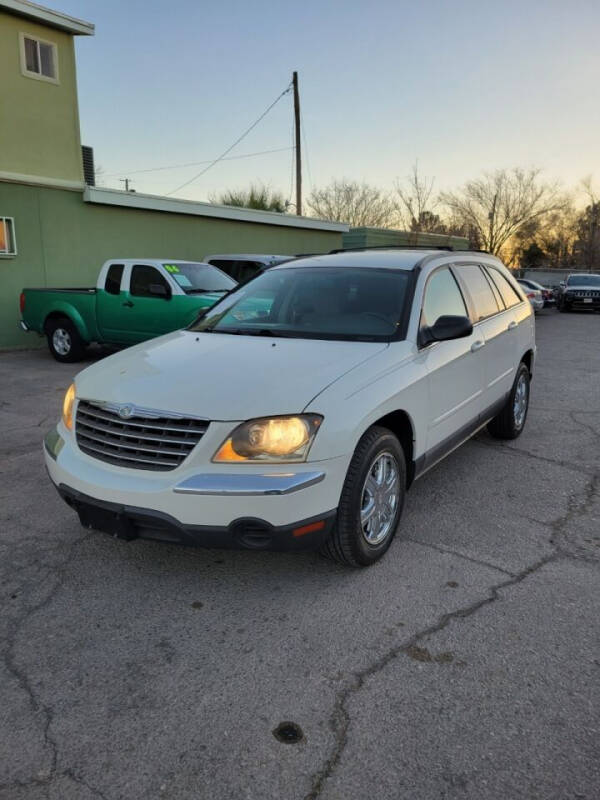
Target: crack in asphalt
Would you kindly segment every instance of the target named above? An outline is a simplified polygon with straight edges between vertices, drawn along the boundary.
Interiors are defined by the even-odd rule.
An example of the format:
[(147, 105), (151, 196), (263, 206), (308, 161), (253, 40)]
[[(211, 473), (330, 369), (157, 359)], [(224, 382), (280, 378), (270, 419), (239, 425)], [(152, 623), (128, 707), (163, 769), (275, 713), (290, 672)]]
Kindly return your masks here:
[(515, 573), (489, 562), (465, 554), (458, 551), (435, 544), (427, 542), (411, 537), (403, 537), (401, 541), (408, 541), (426, 547), (433, 549), (440, 553), (452, 555), (470, 562), (505, 574), (511, 577), (515, 576)]
[(585, 514), (595, 500), (600, 489), (600, 473), (594, 473), (583, 489), (572, 493), (567, 499), (567, 508), (565, 513), (545, 526), (551, 530), (549, 542), (554, 551), (506, 580), (488, 587), (488, 595), (462, 608), (443, 614), (437, 622), (417, 632), (408, 640), (394, 646), (351, 677), (350, 682), (336, 693), (333, 711), (330, 717), (329, 725), (334, 737), (334, 746), (332, 752), (320, 769), (313, 774), (311, 780), (311, 788), (303, 800), (317, 800), (328, 781), (337, 769), (347, 744), (351, 719), (347, 705), (349, 700), (359, 693), (369, 678), (380, 672), (399, 656), (406, 653), (420, 642), (442, 631), (455, 619), (465, 619), (475, 614), (482, 608), (500, 599), (502, 591), (517, 585), (551, 562), (564, 558), (579, 560), (576, 556), (564, 551), (556, 540), (563, 535), (572, 519)]
[(510, 446), (506, 444), (487, 442), (481, 439), (472, 439), (473, 443), (479, 446), (508, 454), (516, 455), (525, 458), (529, 458), (580, 473), (593, 474), (593, 472), (582, 465), (562, 459), (555, 459), (540, 455), (524, 449)]
[[(54, 574), (56, 576), (53, 584), (43, 599), (26, 609), (25, 613), (13, 621), (5, 639), (5, 646), (2, 658), (8, 674), (13, 676), (27, 696), (30, 705), (35, 715), (41, 714), (43, 718), (42, 735), (45, 749), (50, 750), (50, 765), (45, 776), (33, 778), (28, 782), (14, 781), (0, 785), (0, 791), (14, 786), (25, 787), (31, 785), (44, 786), (48, 789), (56, 775), (59, 746), (51, 734), (51, 728), (53, 721), (53, 707), (45, 704), (39, 699), (26, 670), (17, 665), (15, 654), (16, 641), (22, 629), (33, 615), (50, 605), (61, 587), (67, 570), (76, 553), (77, 546), (94, 535), (89, 532), (68, 544), (66, 558), (58, 565), (49, 569), (43, 577), (42, 582)], [(23, 588), (27, 589), (34, 583), (39, 586), (40, 579), (26, 581)]]

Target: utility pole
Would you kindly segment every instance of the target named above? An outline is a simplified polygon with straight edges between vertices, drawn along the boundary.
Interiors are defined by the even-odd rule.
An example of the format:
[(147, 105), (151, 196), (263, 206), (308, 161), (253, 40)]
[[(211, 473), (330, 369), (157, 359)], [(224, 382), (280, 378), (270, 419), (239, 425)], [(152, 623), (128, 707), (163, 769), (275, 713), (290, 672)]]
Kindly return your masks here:
[(129, 192), (129, 188), (130, 180), (129, 178), (124, 178), (126, 179), (120, 179), (120, 182), (123, 182), (125, 185), (125, 191), (128, 192)]
[(300, 104), (298, 86), (298, 73), (294, 70), (293, 75), (294, 113), (295, 115), (295, 143), (296, 165), (296, 211), (297, 215), (302, 215), (302, 180), (301, 157), (301, 134), (300, 111)]

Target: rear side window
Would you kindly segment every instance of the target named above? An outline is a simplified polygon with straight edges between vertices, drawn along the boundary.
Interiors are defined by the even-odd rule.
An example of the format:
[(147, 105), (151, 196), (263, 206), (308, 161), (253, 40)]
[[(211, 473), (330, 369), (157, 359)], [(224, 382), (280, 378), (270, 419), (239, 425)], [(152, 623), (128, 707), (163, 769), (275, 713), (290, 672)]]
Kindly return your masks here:
[(106, 292), (117, 296), (120, 292), (121, 281), (124, 268), (124, 265), (120, 264), (111, 264), (106, 275), (105, 288)]
[(468, 316), (462, 295), (454, 277), (448, 268), (444, 267), (433, 273), (428, 282), (426, 287), (421, 320), (421, 326), (433, 326), (439, 317), (447, 315), (460, 316)]
[(150, 290), (151, 285), (163, 285), (168, 293), (170, 288), (166, 280), (156, 268), (148, 265), (135, 265), (132, 269), (130, 284), (130, 294), (137, 296), (148, 297), (156, 297)]
[(522, 302), (516, 291), (506, 278), (505, 276), (496, 269), (487, 267), (487, 271), (501, 295), (507, 308), (514, 306), (521, 302)]
[(262, 270), (262, 263), (246, 260), (231, 260), (211, 259), (207, 262), (221, 270), (238, 282), (241, 283), (254, 276)]
[(465, 284), (473, 302), (476, 320), (480, 321), (497, 313), (500, 309), (499, 305), (491, 288), (490, 284), (479, 266), (475, 265), (461, 265), (455, 267), (458, 273)]

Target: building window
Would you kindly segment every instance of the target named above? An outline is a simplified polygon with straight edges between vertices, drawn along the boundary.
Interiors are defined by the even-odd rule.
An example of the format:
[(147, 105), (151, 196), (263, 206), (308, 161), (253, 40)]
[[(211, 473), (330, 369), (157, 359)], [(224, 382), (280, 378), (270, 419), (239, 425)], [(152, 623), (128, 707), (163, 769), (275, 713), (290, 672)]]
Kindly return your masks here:
[(4, 217), (0, 216), (0, 256), (15, 256), (17, 253), (16, 242), (14, 230), (14, 219), (10, 217)]
[(21, 64), (22, 72), (25, 76), (48, 81), (58, 83), (58, 65), (57, 48), (54, 43), (38, 39), (22, 33), (20, 34), (21, 46)]

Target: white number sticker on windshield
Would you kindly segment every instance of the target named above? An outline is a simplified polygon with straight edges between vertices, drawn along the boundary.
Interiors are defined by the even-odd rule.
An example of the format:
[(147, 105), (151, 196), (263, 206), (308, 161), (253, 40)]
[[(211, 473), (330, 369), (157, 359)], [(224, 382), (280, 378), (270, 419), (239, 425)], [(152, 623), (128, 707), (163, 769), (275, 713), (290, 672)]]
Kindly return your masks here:
[(182, 273), (179, 273), (171, 275), (182, 288), (187, 288), (192, 286), (192, 282)]

